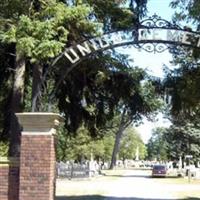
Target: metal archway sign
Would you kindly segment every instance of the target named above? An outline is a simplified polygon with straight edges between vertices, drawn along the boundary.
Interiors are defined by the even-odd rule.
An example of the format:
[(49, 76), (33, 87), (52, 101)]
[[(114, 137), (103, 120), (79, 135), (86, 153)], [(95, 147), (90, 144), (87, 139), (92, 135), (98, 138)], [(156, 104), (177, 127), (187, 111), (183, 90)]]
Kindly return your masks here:
[[(89, 39), (78, 44), (72, 46), (65, 49), (63, 53), (55, 59), (53, 65), (62, 57), (66, 58), (69, 64), (65, 72), (62, 76), (60, 80), (57, 84), (55, 90), (56, 90), (62, 81), (67, 75), (71, 71), (82, 61), (89, 56), (99, 51), (103, 51), (108, 49), (112, 49), (117, 47), (128, 46), (130, 45), (148, 52), (156, 52), (160, 53), (166, 50), (174, 49), (177, 46), (183, 46), (187, 47), (200, 49), (200, 32), (195, 32), (188, 28), (182, 27), (178, 25), (174, 22), (170, 22), (154, 14), (153, 16), (146, 19), (140, 22), (137, 26), (127, 30), (112, 32), (107, 33), (99, 37)], [(49, 99), (53, 98), (53, 94), (51, 94)]]
[(161, 18), (156, 15), (149, 18), (142, 21), (137, 28), (137, 30), (131, 30), (112, 32), (105, 34), (100, 37), (89, 39), (79, 44), (74, 45), (66, 49), (63, 54), (71, 64), (75, 64), (85, 57), (89, 56), (97, 51), (102, 51), (107, 49), (111, 49), (116, 47), (123, 46), (132, 45), (138, 48), (144, 49), (145, 51), (152, 52), (162, 52), (168, 49), (173, 45), (180, 46), (185, 46), (195, 48), (200, 48), (200, 32), (196, 32), (185, 28), (182, 28), (174, 23), (169, 22)]

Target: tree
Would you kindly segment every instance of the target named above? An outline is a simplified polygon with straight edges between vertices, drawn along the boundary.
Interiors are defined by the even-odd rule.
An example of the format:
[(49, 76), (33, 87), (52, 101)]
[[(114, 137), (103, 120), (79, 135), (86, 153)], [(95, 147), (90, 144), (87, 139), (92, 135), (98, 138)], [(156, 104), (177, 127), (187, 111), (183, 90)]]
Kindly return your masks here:
[[(11, 97), (9, 109), (9, 114), (8, 112), (6, 116), (10, 119), (11, 123), (5, 123), (7, 126), (8, 124), (7, 131), (10, 135), (10, 132), (15, 130), (16, 134), (13, 134), (13, 136), (11, 140), (11, 144), (12, 148), (10, 150), (10, 154), (15, 154), (15, 152), (19, 152), (19, 145), (20, 141), (19, 134), (19, 126), (17, 126), (17, 123), (14, 114), (15, 112), (19, 112), (21, 111), (23, 96), (24, 87), (23, 83), (24, 79), (23, 73), (25, 69), (25, 62), (22, 55), (18, 53), (17, 52), (15, 62), (12, 64), (16, 66), (11, 68), (13, 68), (15, 72), (14, 77), (15, 81), (12, 86), (13, 90), (12, 94), (10, 95)], [(14, 21), (18, 19), (18, 15), (25, 13), (26, 4), (26, 2), (24, 7), (17, 5), (17, 2), (14, 2), (14, 5), (16, 5), (16, 11), (14, 6), (12, 5), (7, 1), (0, 4), (1, 7), (0, 7), (3, 11), (0, 17), (1, 21), (0, 26), (0, 36), (1, 44), (3, 40), (10, 40), (11, 43), (13, 38), (13, 33), (12, 24)], [(12, 144), (14, 140), (16, 144), (15, 149), (12, 145)], [(7, 27), (10, 31), (6, 32)], [(10, 14), (9, 11), (13, 11)], [(12, 48), (14, 48), (15, 48), (14, 44)], [(4, 33), (7, 32), (5, 36)], [(14, 51), (11, 49), (12, 53)], [(10, 120), (5, 120), (8, 121)]]
[[(178, 67), (173, 70), (166, 70), (166, 78), (164, 84), (168, 91), (170, 96), (172, 105), (171, 110), (172, 115), (176, 116), (181, 113), (178, 117), (191, 117), (195, 113), (199, 113), (199, 96), (200, 94), (198, 89), (199, 75), (199, 50), (184, 47), (180, 47), (178, 52), (175, 54), (173, 54), (173, 64)], [(191, 22), (194, 29), (199, 30), (199, 15), (200, 3), (197, 1), (182, 0), (180, 1), (174, 0), (171, 4), (172, 8), (180, 8), (175, 11), (174, 19), (181, 22), (184, 21)], [(186, 29), (189, 27), (185, 27)]]
[[(1, 26), (0, 37), (1, 43), (5, 43), (13, 45), (15, 50), (15, 72), (13, 80), (12, 93), (10, 103), (10, 109), (6, 121), (9, 122), (7, 132), (10, 137), (10, 155), (14, 156), (14, 155), (18, 156), (19, 152), (20, 132), (18, 123), (14, 114), (23, 110), (24, 100), (25, 80), (26, 70), (25, 68), (26, 62), (30, 61), (31, 63), (33, 79), (32, 84), (32, 111), (40, 110), (38, 100), (40, 96), (44, 79), (46, 78), (45, 73), (50, 65), (52, 59), (62, 52), (70, 36), (72, 37), (76, 29), (83, 33), (94, 33), (96, 30), (96, 24), (86, 19), (91, 10), (86, 4), (78, 5), (75, 7), (68, 7), (66, 4), (52, 0), (50, 1), (42, 1), (38, 0), (31, 3), (26, 1), (24, 5), (15, 0), (14, 4), (20, 3), (17, 7), (13, 7), (13, 3), (9, 1), (1, 4), (1, 10), (5, 10), (1, 16)], [(68, 30), (71, 30), (70, 35)]]
[[(10, 103), (12, 104), (9, 117), (6, 118), (7, 123), (12, 122), (4, 132), (10, 133), (11, 144), (10, 155), (18, 154), (19, 139), (19, 132), (15, 118), (14, 113), (23, 111), (24, 99), (26, 89), (24, 84), (27, 73), (32, 79), (31, 85), (32, 91), (32, 111), (38, 111), (42, 108), (41, 99), (41, 95), (45, 92), (46, 79), (50, 79), (49, 75), (53, 75), (48, 71), (50, 70), (52, 61), (57, 55), (63, 51), (64, 47), (70, 46), (75, 41), (80, 41), (88, 37), (95, 35), (100, 28), (98, 22), (103, 23), (104, 27), (102, 30), (106, 31), (113, 30), (118, 28), (122, 29), (128, 26), (128, 24), (132, 22), (133, 16), (132, 8), (121, 7), (121, 3), (127, 4), (125, 3), (129, 1), (118, 2), (110, 0), (103, 2), (98, 2), (90, 0), (84, 2), (79, 0), (75, 1), (38, 0), (32, 2), (30, 1), (21, 1), (15, 0), (11, 2), (6, 0), (0, 4), (2, 12), (0, 16), (1, 23), (0, 36), (1, 43), (13, 44), (16, 56), (15, 75), (13, 81), (13, 91)], [(137, 5), (144, 9), (146, 1), (136, 1)], [(31, 66), (31, 70), (27, 70), (27, 66)], [(133, 5), (133, 1), (130, 1), (130, 6)], [(92, 11), (91, 7), (95, 8)], [(13, 100), (17, 97), (16, 101)], [(59, 74), (63, 72), (61, 70)], [(57, 76), (58, 74), (53, 74)]]
[(174, 159), (177, 159), (180, 155), (184, 159), (186, 154), (192, 154), (196, 162), (199, 154), (198, 141), (200, 128), (199, 125), (200, 112), (199, 108), (199, 96), (200, 94), (198, 90), (199, 74), (199, 67), (195, 66), (187, 60), (187, 56), (184, 62), (183, 59), (180, 63), (181, 65), (179, 68), (168, 74), (167, 78), (165, 83), (168, 89), (170, 98), (171, 108), (170, 112), (169, 112), (171, 120), (173, 124), (168, 131), (166, 135), (166, 140), (169, 144), (169, 156)]
[(185, 55), (188, 52), (185, 52), (182, 58), (180, 55), (178, 61), (175, 56), (175, 64), (179, 64), (181, 66), (177, 69), (171, 70), (172, 71), (167, 71), (165, 80), (164, 81), (164, 86), (170, 98), (171, 110), (171, 114), (176, 117), (184, 119), (185, 117), (189, 119), (189, 118), (192, 119), (194, 115), (198, 115), (199, 111), (199, 100), (200, 94), (198, 90), (199, 77), (200, 69), (195, 61), (191, 56)]
[(119, 150), (120, 142), (121, 139), (124, 131), (130, 124), (134, 124), (138, 123), (142, 120), (142, 116), (145, 116), (151, 120), (151, 119), (154, 115), (158, 109), (160, 109), (162, 105), (162, 101), (158, 98), (158, 96), (155, 91), (155, 87), (152, 84), (150, 80), (143, 83), (141, 83), (144, 77), (140, 77), (135, 83), (134, 90), (133, 95), (129, 95), (129, 99), (128, 97), (125, 102), (123, 102), (124, 107), (122, 107), (122, 112), (121, 116), (118, 130), (116, 133), (115, 145), (114, 146), (112, 157), (110, 168), (111, 169), (115, 166), (116, 162), (116, 157)]
[[(198, 145), (193, 139), (198, 140), (199, 134), (200, 101), (199, 100), (200, 95), (199, 88), (199, 74), (200, 70), (199, 65), (199, 50), (195, 49), (186, 48), (180, 47), (176, 54), (173, 54), (173, 64), (178, 67), (173, 70), (166, 70), (166, 77), (164, 81), (164, 86), (169, 96), (169, 104), (172, 106), (169, 106), (169, 117), (173, 124), (167, 132), (166, 137), (166, 141), (170, 142), (169, 149), (169, 153), (170, 157), (177, 159), (178, 156), (182, 156), (184, 159), (184, 155), (190, 153), (196, 158), (199, 152)], [(200, 3), (197, 1), (180, 0), (182, 1), (173, 0), (171, 4), (172, 8), (178, 8), (174, 16), (174, 19), (181, 22), (191, 22), (192, 26), (192, 29), (199, 31), (199, 17)], [(185, 29), (191, 29), (191, 27), (186, 26)]]
[(65, 129), (61, 129), (61, 131), (59, 131), (59, 135), (57, 153), (57, 160), (65, 161), (70, 160), (74, 160), (80, 162), (84, 161), (85, 159), (89, 160), (91, 156), (92, 150), (92, 143), (91, 138), (89, 134), (87, 129), (83, 126), (79, 128), (76, 133), (76, 136), (66, 134)]
[[(161, 104), (160, 100), (155, 95), (155, 89), (150, 81), (140, 84), (147, 77), (143, 70), (136, 67), (132, 69), (128, 62), (128, 58), (125, 56), (112, 57), (106, 54), (99, 57), (98, 55), (90, 58), (90, 61), (86, 61), (82, 63), (80, 68), (72, 71), (61, 85), (56, 94), (59, 101), (59, 108), (61, 112), (65, 114), (66, 123), (66, 127), (69, 131), (74, 132), (84, 120), (84, 125), (88, 128), (92, 136), (98, 136), (98, 130), (103, 128), (107, 121), (111, 120), (115, 116), (119, 116), (118, 124), (118, 128), (116, 136), (116, 141), (113, 156), (114, 160), (116, 157), (116, 152), (118, 151), (121, 135), (124, 129), (133, 122), (139, 121), (143, 115), (150, 116), (152, 112), (156, 110)], [(115, 161), (111, 162), (115, 164)], [(124, 112), (124, 114), (120, 113)]]
[(178, 160), (181, 155), (182, 159), (183, 160), (184, 160), (186, 155), (193, 155), (193, 161), (195, 161), (197, 163), (199, 160), (200, 151), (199, 142), (200, 135), (199, 130), (199, 124), (198, 127), (193, 124), (184, 122), (184, 124), (174, 125), (170, 126), (170, 128), (168, 128), (164, 139), (167, 141), (168, 145), (168, 157), (170, 157), (172, 159)]
[(119, 158), (123, 160), (124, 161), (127, 159), (135, 159), (137, 148), (139, 151), (139, 159), (143, 160), (146, 156), (146, 148), (141, 138), (141, 137), (134, 128), (130, 127), (124, 132), (120, 146), (119, 154)]
[(171, 7), (175, 9), (178, 8), (176, 12), (175, 11), (175, 16), (174, 16), (177, 20), (181, 21), (185, 20), (194, 22), (195, 23), (199, 24), (199, 19), (200, 3), (198, 1), (182, 0), (181, 1), (177, 0), (173, 0), (171, 3)]
[(114, 143), (114, 136), (110, 131), (106, 133), (105, 133), (103, 137), (98, 139), (95, 139), (91, 137), (88, 130), (83, 126), (77, 130), (76, 135), (71, 135), (66, 133), (66, 131), (62, 126), (59, 131), (58, 139), (57, 152), (57, 160), (61, 161), (74, 160), (80, 162), (84, 160), (89, 160), (92, 158), (91, 157), (96, 160), (102, 160), (103, 162), (108, 161), (110, 161), (112, 152), (112, 148)]
[[(0, 115), (0, 139), (4, 141), (7, 139), (7, 135), (3, 133), (4, 127), (8, 127), (7, 126), (4, 116), (4, 113), (8, 110), (7, 105), (8, 99), (10, 95), (9, 90), (10, 92), (12, 79), (11, 74), (13, 70), (14, 58), (12, 55), (12, 47), (9, 47), (11, 46), (1, 44), (0, 47), (0, 58), (1, 62), (0, 73), (0, 110), (1, 110)], [(10, 52), (10, 54), (9, 54), (5, 52)]]
[(166, 161), (168, 158), (169, 157), (168, 152), (168, 148), (170, 143), (167, 142), (165, 138), (167, 137), (165, 137), (167, 130), (168, 129), (161, 127), (157, 127), (159, 128), (155, 128), (152, 132), (152, 135), (149, 141), (148, 142), (147, 146), (148, 158), (149, 160), (153, 160), (155, 159), (161, 161)]
[(0, 142), (0, 156), (3, 157), (5, 156), (5, 158), (8, 154), (8, 144), (4, 142)]

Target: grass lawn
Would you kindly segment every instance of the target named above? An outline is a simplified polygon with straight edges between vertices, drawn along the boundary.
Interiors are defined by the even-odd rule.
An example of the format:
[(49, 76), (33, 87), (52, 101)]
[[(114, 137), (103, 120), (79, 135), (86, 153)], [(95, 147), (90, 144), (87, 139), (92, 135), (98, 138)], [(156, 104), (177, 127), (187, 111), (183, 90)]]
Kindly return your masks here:
[[(121, 170), (103, 170), (102, 175), (95, 177), (91, 179), (75, 180), (58, 180), (57, 185), (57, 190), (56, 192), (57, 196), (56, 200), (105, 200), (105, 198), (109, 193), (109, 188), (111, 188), (119, 181), (120, 177), (128, 177), (130, 178), (132, 174), (127, 173), (127, 170), (119, 169)], [(200, 180), (194, 180), (193, 178), (189, 184), (187, 178), (174, 178), (170, 177), (164, 178), (154, 178), (152, 179), (149, 172), (145, 171), (146, 179), (150, 178), (154, 183), (154, 181), (162, 185), (168, 189), (171, 194), (178, 199), (196, 200), (200, 200)], [(140, 180), (140, 177), (136, 172), (136, 179)], [(144, 176), (141, 180), (145, 180)]]
[[(125, 170), (103, 170), (102, 173), (102, 177), (101, 175), (93, 178), (91, 179), (75, 180), (61, 180), (57, 181), (56, 193), (58, 197), (57, 198), (56, 200), (65, 200), (66, 198), (66, 197), (62, 196), (67, 194), (67, 199), (72, 200), (86, 199), (91, 200), (100, 200), (105, 198), (103, 197), (107, 191), (104, 190), (108, 188), (109, 188), (111, 184), (126, 172)], [(104, 187), (101, 186), (103, 185)]]
[(102, 170), (101, 173), (106, 177), (104, 178), (108, 177), (112, 177), (113, 175), (113, 179), (115, 177), (123, 176), (127, 171), (126, 169), (118, 169), (116, 170)]
[(200, 191), (199, 190), (195, 190), (193, 191), (184, 191), (173, 193), (176, 195), (177, 199), (187, 199), (191, 200), (196, 199), (200, 199)]
[(60, 196), (56, 197), (56, 200), (105, 200), (105, 197), (104, 196), (96, 195), (85, 195), (83, 196), (66, 196), (68, 197), (64, 196)]
[(200, 185), (200, 179), (191, 179), (191, 180), (189, 183), (188, 178), (184, 177), (186, 178), (182, 178), (172, 177), (174, 178), (169, 177), (169, 178), (167, 177), (165, 178), (155, 178), (155, 180), (163, 183), (178, 184), (189, 185), (187, 184), (194, 185)]
[(172, 188), (175, 187), (179, 187), (179, 189), (177, 191), (173, 192), (175, 196), (179, 199), (192, 199), (190, 200), (197, 198), (199, 199), (200, 197), (200, 180), (191, 179), (190, 183), (188, 180), (188, 178), (184, 177), (186, 178), (160, 178), (154, 179), (157, 181), (163, 184), (165, 184), (171, 186)]

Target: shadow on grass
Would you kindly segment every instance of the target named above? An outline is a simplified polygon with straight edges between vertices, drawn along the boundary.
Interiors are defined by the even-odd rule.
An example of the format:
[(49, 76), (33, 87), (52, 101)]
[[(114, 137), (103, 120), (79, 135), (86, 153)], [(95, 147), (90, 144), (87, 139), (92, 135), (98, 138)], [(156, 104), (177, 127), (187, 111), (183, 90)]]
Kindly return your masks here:
[[(56, 199), (54, 200), (171, 200), (169, 199), (158, 199), (144, 198), (128, 197), (115, 197), (109, 196), (93, 195), (85, 195), (83, 196), (60, 196), (56, 197)], [(180, 200), (200, 200), (200, 198), (191, 197), (187, 197), (189, 198), (179, 199)]]
[(184, 177), (173, 176), (171, 175), (163, 176), (152, 176), (151, 174), (147, 175), (121, 175), (113, 174), (115, 175), (111, 174), (102, 174), (103, 176), (107, 177), (111, 177), (126, 178), (156, 178), (160, 179), (164, 178), (168, 179), (166, 178), (173, 179), (180, 179)]
[(170, 176), (168, 175), (166, 176), (150, 176), (150, 178), (154, 178), (161, 179), (163, 178), (168, 179), (183, 179), (183, 177), (174, 176)]
[(151, 178), (151, 175), (108, 175), (106, 174), (103, 176), (108, 177), (113, 177), (126, 178)]

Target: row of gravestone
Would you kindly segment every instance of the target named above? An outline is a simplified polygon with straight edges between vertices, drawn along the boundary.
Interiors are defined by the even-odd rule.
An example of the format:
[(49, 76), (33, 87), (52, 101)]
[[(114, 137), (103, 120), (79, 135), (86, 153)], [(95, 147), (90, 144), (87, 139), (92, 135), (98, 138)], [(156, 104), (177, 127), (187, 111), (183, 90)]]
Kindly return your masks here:
[(70, 179), (75, 178), (88, 178), (93, 177), (99, 174), (100, 172), (100, 166), (97, 162), (93, 161), (89, 161), (83, 164), (74, 163), (70, 162), (59, 162), (56, 164), (57, 174), (57, 178), (66, 178)]

